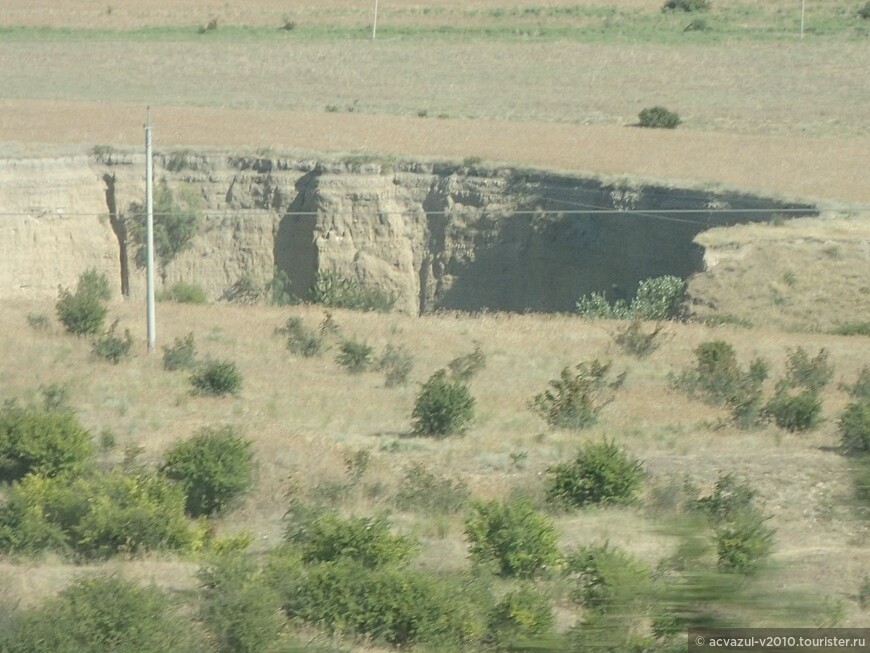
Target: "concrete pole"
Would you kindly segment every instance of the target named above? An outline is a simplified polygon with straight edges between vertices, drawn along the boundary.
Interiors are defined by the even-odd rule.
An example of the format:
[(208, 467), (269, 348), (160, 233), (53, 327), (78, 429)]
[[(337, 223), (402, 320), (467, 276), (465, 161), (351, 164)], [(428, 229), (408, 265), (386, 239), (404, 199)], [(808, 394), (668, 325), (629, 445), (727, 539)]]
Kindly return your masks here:
[(147, 110), (147, 123), (145, 127), (146, 162), (146, 256), (147, 330), (148, 353), (153, 353), (156, 348), (155, 292), (154, 285), (154, 244), (153, 221), (153, 157), (152, 152), (150, 106)]
[(378, 6), (378, 0), (374, 0), (374, 12), (372, 30), (372, 40), (376, 39), (377, 24)]
[(807, 0), (801, 0), (801, 39), (803, 39), (804, 35), (804, 11), (806, 8)]

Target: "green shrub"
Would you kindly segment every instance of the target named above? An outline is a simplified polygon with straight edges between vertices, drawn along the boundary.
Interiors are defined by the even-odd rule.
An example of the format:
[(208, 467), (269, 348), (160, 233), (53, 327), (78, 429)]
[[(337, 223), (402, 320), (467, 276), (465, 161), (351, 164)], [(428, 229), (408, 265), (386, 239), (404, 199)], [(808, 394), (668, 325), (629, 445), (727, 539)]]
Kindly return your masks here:
[(466, 484), (461, 481), (452, 481), (447, 478), (439, 478), (430, 472), (420, 463), (416, 463), (406, 470), (394, 499), (397, 508), (401, 510), (415, 510), (430, 514), (458, 513), (466, 506), (471, 494)]
[(625, 352), (639, 359), (643, 359), (653, 353), (659, 346), (658, 338), (662, 331), (662, 327), (657, 325), (650, 333), (644, 332), (640, 319), (633, 319), (631, 323), (618, 332), (613, 336), (614, 342)]
[(838, 335), (855, 336), (853, 335), (870, 336), (870, 321), (864, 322), (852, 322), (840, 325), (831, 332)]
[(870, 366), (863, 366), (859, 373), (855, 383), (852, 385), (842, 385), (841, 388), (845, 390), (852, 397), (856, 399), (865, 399), (870, 400)]
[(710, 9), (710, 0), (666, 0), (662, 8), (662, 12), (677, 11), (691, 12), (696, 11), (705, 11)]
[(466, 382), (471, 380), (478, 372), (485, 367), (486, 361), (486, 356), (478, 344), (470, 354), (462, 355), (452, 360), (447, 364), (452, 378)]
[(276, 268), (274, 272), (272, 280), (266, 284), (265, 291), (271, 304), (276, 306), (295, 305), (302, 301), (291, 291), (292, 283), (286, 271), (280, 270)]
[(190, 381), (193, 386), (195, 394), (215, 396), (222, 396), (228, 394), (236, 394), (240, 391), (243, 379), (234, 362), (223, 360), (212, 360), (205, 363), (190, 376)]
[(196, 350), (193, 333), (191, 332), (183, 338), (175, 338), (172, 347), (163, 347), (163, 366), (166, 371), (173, 371), (183, 369), (190, 369), (196, 366)]
[(817, 394), (827, 386), (833, 376), (834, 370), (832, 365), (828, 364), (828, 351), (824, 348), (820, 350), (816, 357), (811, 359), (807, 353), (800, 346), (793, 350), (789, 350), (786, 363), (786, 375), (780, 383), (780, 387), (791, 388), (801, 388), (813, 394)]
[(203, 305), (208, 303), (208, 296), (201, 286), (180, 281), (175, 283), (172, 287), (158, 294), (157, 301), (170, 301), (180, 303)]
[(417, 543), (408, 537), (392, 534), (389, 520), (384, 517), (365, 517), (344, 519), (332, 511), (318, 516), (301, 527), (296, 527), (288, 533), (288, 538), (300, 547), (303, 563), (331, 562), (346, 558), (368, 567), (381, 567), (389, 565), (403, 565), (417, 548)]
[(622, 550), (606, 544), (591, 546), (580, 546), (566, 556), (564, 572), (571, 580), (573, 586), (571, 598), (586, 609), (600, 613), (634, 611), (646, 598), (651, 587), (650, 580), (650, 570), (641, 562)]
[(166, 477), (178, 482), (184, 490), (186, 512), (192, 516), (211, 515), (223, 511), (231, 502), (249, 489), (253, 483), (253, 461), (252, 442), (238, 435), (231, 426), (218, 428), (206, 428), (199, 431), (194, 437), (177, 443), (166, 454), (162, 472)]
[(354, 340), (346, 340), (339, 346), (340, 352), (335, 361), (342, 367), (352, 374), (357, 374), (366, 371), (372, 366), (373, 362), (372, 356), (373, 348), (367, 344), (358, 342)]
[(62, 384), (50, 384), (46, 385), (40, 385), (39, 392), (42, 397), (44, 410), (48, 412), (58, 412), (71, 411), (69, 403), (69, 390), (67, 386)]
[(88, 468), (93, 461), (94, 449), (92, 437), (69, 410), (42, 410), (20, 407), (14, 404), (8, 404), (0, 410), (0, 481), (14, 481), (30, 473), (51, 477), (67, 472), (79, 472)]
[(99, 358), (115, 364), (119, 364), (120, 360), (129, 356), (132, 348), (133, 342), (129, 329), (125, 329), (123, 338), (115, 334), (118, 322), (116, 320), (106, 333), (96, 338), (92, 344), (92, 353)]
[[(154, 190), (153, 205), (153, 236), (155, 261), (163, 271), (181, 253), (190, 248), (191, 244), (199, 229), (199, 203), (196, 198), (189, 198), (184, 207), (176, 199), (166, 180), (162, 178)], [(126, 222), (129, 236), (136, 247), (135, 256), (136, 264), (143, 269), (146, 265), (146, 229), (147, 213), (143, 204), (131, 203)]]
[(644, 479), (645, 475), (642, 462), (630, 457), (614, 443), (606, 441), (599, 443), (589, 443), (581, 450), (573, 461), (550, 467), (547, 471), (547, 479), (545, 489), (547, 499), (550, 503), (565, 509), (595, 504), (627, 504), (634, 501)]
[(559, 379), (549, 381), (550, 389), (535, 396), (531, 403), (532, 409), (537, 413), (552, 427), (580, 430), (589, 427), (597, 421), (599, 412), (611, 401), (613, 397), (603, 398), (606, 389), (613, 388), (621, 383), (624, 376), (608, 384), (607, 376), (611, 368), (611, 363), (602, 364), (597, 359), (590, 363), (583, 362), (575, 366), (576, 373), (572, 373), (568, 367), (563, 368)]
[(266, 581), (262, 571), (251, 556), (232, 552), (212, 559), (199, 569), (197, 576), (200, 583), (200, 614), (216, 653), (258, 653), (265, 650), (278, 639), (285, 622), (281, 614), (281, 601), (278, 592)]
[(476, 650), (485, 632), (487, 611), (489, 606), (488, 595), (476, 589), (471, 583), (439, 578), (420, 572), (390, 567), (372, 569), (350, 559), (343, 558), (337, 561), (308, 566), (301, 574), (294, 568), (284, 577), (283, 590), (284, 606), (289, 615), (317, 625), (331, 633), (363, 637), (405, 648), (421, 643), (436, 650), (445, 650), (464, 645), (464, 650)]
[(661, 106), (655, 106), (642, 109), (638, 116), (638, 125), (645, 128), (654, 128), (673, 129), (677, 127), (681, 122), (680, 116), (675, 112)]
[(557, 536), (555, 527), (549, 517), (535, 510), (530, 500), (521, 497), (503, 501), (475, 502), (473, 511), (466, 521), (465, 534), (468, 540), (470, 556), (475, 563), (490, 567), (499, 575), (527, 578), (536, 576), (558, 561)]
[(329, 307), (369, 311), (389, 312), (395, 303), (395, 299), (378, 287), (365, 287), (355, 280), (343, 277), (334, 272), (319, 272), (309, 293), (310, 301)]
[(490, 612), (488, 623), (489, 639), (498, 645), (510, 647), (513, 642), (525, 640), (546, 634), (552, 628), (554, 617), (549, 600), (532, 586), (524, 585), (518, 589), (508, 592), (493, 608)]
[(56, 310), (59, 319), (69, 333), (80, 335), (94, 335), (102, 331), (105, 318), (108, 311), (105, 303), (110, 297), (107, 277), (93, 269), (89, 269), (79, 277), (75, 294), (65, 288), (59, 288), (59, 298), (56, 304)]
[(694, 370), (685, 371), (681, 376), (671, 379), (672, 385), (683, 390), (693, 396), (698, 394), (707, 402), (725, 405), (730, 409), (734, 423), (743, 429), (756, 425), (762, 413), (762, 386), (768, 375), (767, 364), (761, 359), (753, 360), (748, 370), (743, 370), (739, 365), (733, 347), (726, 342), (718, 340), (703, 343), (694, 350), (697, 362)]
[(263, 288), (248, 274), (243, 274), (228, 288), (224, 292), (221, 299), (232, 303), (247, 304), (254, 304), (258, 302), (264, 293)]
[(658, 320), (671, 319), (679, 316), (680, 306), (685, 295), (686, 282), (675, 276), (666, 275), (664, 276), (645, 279), (639, 282), (635, 297), (630, 304), (624, 300), (617, 300), (611, 305), (603, 294), (597, 293), (582, 297), (577, 301), (576, 308), (578, 313), (586, 317), (605, 319), (625, 319)]
[(308, 358), (320, 355), (325, 350), (325, 343), (322, 336), (306, 328), (303, 324), (301, 318), (295, 317), (289, 317), (284, 328), (277, 330), (281, 333), (287, 334), (287, 347), (290, 352)]
[(50, 319), (48, 315), (40, 313), (28, 313), (26, 317), (27, 324), (34, 330), (44, 332), (49, 330), (51, 325)]
[(864, 399), (849, 404), (841, 414), (838, 424), (838, 429), (843, 448), (850, 454), (870, 453), (870, 399)]
[(103, 473), (95, 473), (74, 478), (67, 475), (51, 478), (29, 474), (10, 488), (6, 503), (0, 510), (0, 550), (13, 553), (34, 553), (44, 550), (75, 553), (86, 558), (103, 558), (119, 553), (131, 555), (153, 550), (192, 551), (198, 538), (191, 528), (184, 511), (184, 496), (180, 487), (162, 477), (139, 470), (135, 471), (117, 469)]
[(475, 401), (466, 385), (461, 381), (448, 379), (444, 370), (439, 370), (423, 385), (417, 397), (412, 415), (414, 433), (420, 435), (429, 435), (442, 436), (462, 432), (473, 421)]
[(413, 367), (413, 356), (402, 346), (395, 347), (389, 343), (385, 349), (377, 364), (377, 369), (385, 373), (385, 387), (404, 386)]
[(708, 517), (713, 527), (719, 569), (724, 572), (751, 575), (757, 572), (773, 550), (774, 530), (766, 524), (768, 520), (753, 504), (756, 493), (746, 482), (742, 482), (729, 473), (719, 477), (710, 496), (699, 499), (697, 505)]
[(635, 298), (631, 304), (631, 312), (634, 318), (646, 320), (667, 320), (678, 316), (680, 309), (680, 305), (685, 295), (686, 287), (686, 281), (674, 276), (667, 275), (659, 277), (649, 278), (639, 282)]
[(822, 403), (818, 395), (810, 391), (805, 391), (798, 394), (791, 394), (781, 389), (764, 407), (764, 414), (773, 418), (777, 426), (792, 432), (802, 432), (810, 430), (817, 426), (821, 418)]
[(205, 650), (204, 643), (196, 628), (180, 616), (170, 597), (156, 587), (142, 587), (114, 576), (80, 578), (40, 606), (22, 612), (0, 636), (0, 650), (10, 653), (165, 653), (192, 653)]
[(865, 5), (858, 10), (858, 16), (865, 20), (870, 20), (870, 0)]

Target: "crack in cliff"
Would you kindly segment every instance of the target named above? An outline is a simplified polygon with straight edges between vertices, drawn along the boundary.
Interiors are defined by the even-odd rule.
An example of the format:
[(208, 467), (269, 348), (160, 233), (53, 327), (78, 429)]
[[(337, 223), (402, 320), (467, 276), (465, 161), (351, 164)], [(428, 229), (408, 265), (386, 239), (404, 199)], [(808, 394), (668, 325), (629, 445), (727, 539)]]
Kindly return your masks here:
[(106, 185), (105, 192), (106, 203), (109, 214), (109, 221), (118, 243), (118, 251), (120, 270), (120, 287), (122, 296), (130, 296), (130, 275), (127, 242), (128, 233), (124, 217), (118, 212), (115, 189), (116, 175), (107, 173), (103, 175), (103, 180)]

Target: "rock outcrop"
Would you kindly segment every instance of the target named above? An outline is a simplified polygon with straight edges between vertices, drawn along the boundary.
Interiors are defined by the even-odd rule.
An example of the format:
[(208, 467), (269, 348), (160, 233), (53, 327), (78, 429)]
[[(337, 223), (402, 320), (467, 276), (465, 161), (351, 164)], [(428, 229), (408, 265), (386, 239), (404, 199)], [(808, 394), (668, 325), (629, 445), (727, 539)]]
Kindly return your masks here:
[[(176, 197), (202, 217), (191, 246), (160, 270), (158, 284), (197, 283), (216, 299), (243, 276), (263, 286), (278, 272), (292, 280), (291, 291), (303, 297), (319, 272), (330, 271), (393, 294), (398, 309), (412, 314), (444, 308), (465, 310), (570, 311), (579, 295), (602, 290), (612, 298), (631, 296), (639, 280), (668, 273), (686, 277), (702, 268), (702, 255), (693, 238), (708, 227), (770, 219), (770, 209), (796, 208), (814, 214), (814, 208), (736, 193), (684, 189), (637, 183), (610, 183), (586, 177), (439, 163), (403, 163), (296, 160), (180, 152), (156, 157), (155, 175), (166, 180)], [(58, 160), (0, 161), (0, 255), (0, 297), (55, 293), (58, 284), (71, 285), (82, 270), (95, 266), (117, 280), (117, 289), (135, 297), (144, 294), (144, 273), (134, 265), (136, 244), (126, 235), (124, 214), (144, 197), (144, 161), (140, 154), (105, 154)]]

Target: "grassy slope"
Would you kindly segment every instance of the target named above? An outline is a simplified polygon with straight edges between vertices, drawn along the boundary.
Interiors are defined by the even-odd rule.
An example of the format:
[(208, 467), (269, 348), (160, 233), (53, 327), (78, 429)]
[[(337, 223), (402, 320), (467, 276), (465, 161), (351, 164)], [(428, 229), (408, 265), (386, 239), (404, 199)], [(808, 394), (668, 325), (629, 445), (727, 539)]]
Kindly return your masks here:
[[(255, 533), (259, 550), (279, 541), (290, 475), (305, 487), (342, 479), (344, 455), (365, 448), (374, 456), (364, 483), (380, 489), (374, 498), (361, 496), (345, 505), (347, 511), (370, 512), (390, 508), (389, 500), (407, 464), (421, 459), (434, 470), (465, 480), (479, 497), (504, 496), (517, 487), (539, 492), (546, 466), (570, 457), (579, 443), (611, 436), (645, 461), (654, 484), (689, 475), (706, 491), (721, 471), (734, 471), (751, 479), (778, 532), (776, 558), (783, 568), (770, 581), (790, 589), (811, 588), (844, 604), (848, 624), (862, 621), (854, 599), (861, 571), (869, 566), (865, 524), (852, 520), (846, 506), (850, 492), (846, 460), (836, 451), (835, 417), (848, 398), (835, 384), (853, 381), (861, 365), (870, 360), (869, 339), (668, 324), (666, 344), (642, 363), (620, 354), (609, 336), (620, 325), (561, 316), (441, 315), (416, 318), (335, 312), (343, 334), (368, 341), (379, 351), (389, 342), (407, 346), (415, 353), (414, 383), (403, 389), (385, 389), (381, 374), (346, 375), (333, 361), (335, 348), (320, 359), (293, 358), (273, 331), (292, 312), (314, 328), (324, 316), (319, 308), (282, 309), (263, 307), (159, 305), (159, 331), (162, 344), (193, 330), (201, 353), (236, 360), (245, 376), (244, 390), (234, 399), (191, 398), (185, 373), (164, 373), (158, 356), (144, 355), (141, 307), (116, 303), (111, 312), (135, 333), (141, 349), (134, 359), (115, 367), (92, 360), (87, 343), (55, 331), (37, 334), (25, 325), (27, 312), (51, 313), (51, 304), (14, 303), (5, 305), (0, 324), (0, 355), (6, 363), (0, 382), (3, 396), (33, 397), (39, 383), (65, 383), (70, 387), (72, 404), (95, 434), (107, 428), (115, 432), (119, 447), (108, 457), (118, 459), (127, 445), (141, 445), (143, 461), (157, 461), (167, 446), (204, 425), (235, 424), (255, 440), (259, 468), (257, 486), (241, 508), (221, 521), (224, 533), (245, 527)], [(712, 427), (719, 412), (667, 389), (666, 375), (691, 363), (694, 346), (715, 337), (733, 342), (742, 360), (761, 355), (773, 363), (773, 376), (780, 374), (787, 347), (828, 348), (836, 368), (835, 381), (825, 394), (825, 423), (815, 432), (797, 437), (772, 428), (746, 432)], [(627, 381), (596, 427), (580, 434), (548, 430), (526, 405), (564, 365), (595, 358), (614, 359), (617, 368), (630, 370)], [(437, 440), (407, 439), (416, 384), (454, 357), (469, 351), (477, 340), (487, 354), (487, 366), (471, 384), (478, 403), (478, 421), (465, 437)], [(598, 511), (558, 518), (562, 546), (609, 539), (652, 561), (668, 552), (674, 541), (656, 530), (640, 509)], [(426, 541), (419, 564), (439, 569), (465, 566), (460, 521), (408, 514), (395, 517), (398, 525)], [(31, 564), (2, 563), (12, 586), (29, 600), (57, 586), (74, 569), (55, 561), (34, 571)], [(138, 578), (148, 577), (172, 587), (187, 587), (184, 561), (152, 560), (108, 565)], [(510, 460), (515, 452), (529, 452), (520, 467)]]

